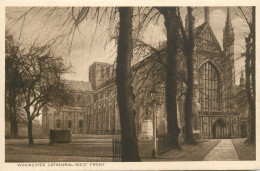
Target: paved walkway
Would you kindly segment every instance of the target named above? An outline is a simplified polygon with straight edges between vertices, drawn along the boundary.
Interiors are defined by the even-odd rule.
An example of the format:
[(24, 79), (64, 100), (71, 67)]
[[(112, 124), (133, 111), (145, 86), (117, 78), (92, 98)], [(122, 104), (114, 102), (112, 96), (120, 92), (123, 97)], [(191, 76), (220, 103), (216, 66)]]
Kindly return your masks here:
[(218, 145), (204, 158), (204, 161), (239, 161), (238, 156), (231, 140), (232, 139), (222, 139)]

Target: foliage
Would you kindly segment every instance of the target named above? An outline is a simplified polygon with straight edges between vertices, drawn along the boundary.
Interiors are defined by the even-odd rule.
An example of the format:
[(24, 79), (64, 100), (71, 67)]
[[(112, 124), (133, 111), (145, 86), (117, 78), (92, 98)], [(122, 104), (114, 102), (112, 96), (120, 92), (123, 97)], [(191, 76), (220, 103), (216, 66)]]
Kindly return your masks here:
[(241, 7), (239, 7), (240, 11), (244, 17), (248, 25), (250, 31), (248, 35), (245, 39), (246, 43), (246, 50), (245, 57), (246, 57), (245, 61), (246, 81), (245, 86), (249, 108), (249, 113), (248, 118), (250, 127), (249, 131), (249, 135), (246, 141), (244, 142), (251, 144), (255, 144), (256, 128), (256, 108), (255, 103), (256, 97), (256, 93), (255, 84), (256, 86), (255, 77), (255, 59), (256, 61), (255, 54), (255, 26), (255, 7), (252, 7), (248, 17), (245, 12)]
[(17, 122), (21, 116), (17, 114), (19, 109), (20, 109), (18, 105), (19, 105), (20, 101), (18, 97), (21, 87), (21, 81), (18, 75), (18, 70), (17, 65), (18, 67), (18, 62), (17, 53), (18, 49), (15, 45), (14, 47), (13, 37), (7, 32), (6, 31), (5, 44), (6, 42), (5, 53), (5, 65), (6, 63), (5, 72), (5, 121), (9, 122), (10, 124), (11, 136), (13, 137), (17, 137), (18, 135), (18, 127)]
[[(70, 103), (72, 99), (71, 94), (72, 94), (69, 88), (62, 79), (62, 75), (68, 72), (70, 68), (65, 66), (61, 57), (55, 57), (52, 51), (51, 44), (42, 46), (38, 46), (35, 44), (29, 47), (21, 48), (12, 44), (8, 44), (7, 48), (12, 49), (9, 50), (11, 55), (7, 55), (6, 63), (7, 73), (6, 83), (7, 89), (13, 85), (16, 89), (11, 89), (11, 93), (19, 92), (19, 103), (15, 104), (15, 106), (23, 107), (24, 110), (19, 109), (21, 122), (24, 122), (24, 118), (23, 111), (25, 110), (26, 116), (28, 123), (28, 132), (30, 134), (32, 127), (29, 126), (30, 124), (32, 126), (32, 121), (41, 114), (41, 110), (42, 110), (44, 106), (51, 106), (55, 108), (61, 107)], [(32, 139), (32, 135), (29, 135), (31, 145), (33, 143)]]
[(20, 77), (23, 84), (22, 89), (23, 95), (25, 102), (25, 109), (31, 112), (30, 118), (33, 119), (38, 116), (40, 111), (44, 105), (62, 106), (68, 102), (68, 94), (66, 91), (66, 87), (61, 79), (61, 75), (67, 73), (69, 68), (65, 67), (61, 58), (54, 57), (51, 51), (49, 46), (46, 45), (41, 47), (33, 46), (27, 49), (24, 49), (19, 52), (20, 64), (18, 68)]

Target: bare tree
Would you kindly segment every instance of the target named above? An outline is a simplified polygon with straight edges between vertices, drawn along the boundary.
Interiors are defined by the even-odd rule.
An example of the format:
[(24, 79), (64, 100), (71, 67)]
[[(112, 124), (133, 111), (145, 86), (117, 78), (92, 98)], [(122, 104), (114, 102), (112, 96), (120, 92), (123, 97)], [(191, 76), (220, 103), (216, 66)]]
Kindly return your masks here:
[(119, 108), (121, 129), (122, 152), (122, 161), (140, 161), (138, 150), (138, 145), (135, 126), (135, 112), (133, 107), (134, 103), (134, 99), (133, 88), (131, 84), (131, 60), (133, 56), (132, 37), (132, 25), (133, 9), (129, 7), (120, 7), (119, 10), (120, 21), (119, 24), (118, 50), (117, 62), (116, 75), (117, 95), (117, 99)]
[[(134, 121), (135, 113), (133, 108), (134, 102), (133, 90), (131, 88), (131, 75), (130, 71), (132, 56), (133, 56), (132, 47), (132, 19), (133, 15), (132, 8), (119, 8), (119, 14), (120, 18), (119, 25), (118, 50), (117, 64), (116, 77), (116, 81), (118, 92), (118, 102), (120, 115), (122, 142), (122, 161), (139, 161), (139, 158), (137, 142), (137, 137), (135, 131), (135, 123)], [(79, 25), (85, 20), (91, 19), (91, 20), (95, 19), (97, 24), (102, 24), (104, 18), (108, 17), (111, 22), (115, 21), (116, 19), (117, 8), (102, 8), (98, 7), (94, 8), (86, 7), (81, 8), (66, 8), (65, 12), (69, 14), (65, 20), (60, 27), (63, 28), (68, 26), (71, 28), (68, 35), (68, 39), (71, 49), (73, 41), (73, 38), (76, 31), (80, 33)], [(45, 15), (50, 17), (51, 16), (56, 15), (55, 12), (57, 10), (56, 8), (51, 10)], [(27, 110), (29, 114), (29, 110), (27, 109)]]
[(19, 50), (18, 56), (19, 60), (18, 71), (20, 71), (16, 74), (20, 77), (22, 83), (21, 94), (22, 98), (24, 102), (24, 109), (26, 113), (28, 125), (28, 132), (29, 144), (32, 145), (33, 143), (33, 139), (32, 130), (33, 120), (40, 115), (42, 110), (44, 106), (50, 105), (54, 106), (67, 104), (70, 98), (68, 90), (61, 79), (62, 74), (67, 73), (69, 68), (65, 67), (61, 59), (53, 56), (51, 52), (50, 47), (46, 45), (47, 46), (38, 47), (35, 45), (31, 47)]
[(5, 101), (5, 109), (6, 119), (10, 124), (11, 137), (15, 137), (14, 138), (18, 136), (18, 119), (17, 104), (19, 99), (18, 98), (20, 92), (21, 86), (21, 82), (19, 77), (18, 76), (18, 59), (17, 57), (18, 47), (14, 45), (13, 37), (7, 32), (6, 31), (6, 36), (5, 41), (6, 45), (5, 56), (5, 65), (6, 63), (5, 72)]
[(185, 137), (184, 139), (185, 143), (192, 144), (196, 143), (195, 139), (193, 137), (192, 122), (191, 124), (193, 110), (192, 105), (193, 107), (193, 94), (194, 74), (193, 56), (194, 52), (194, 19), (192, 14), (192, 10), (194, 10), (190, 7), (187, 7), (187, 14), (188, 26), (186, 32), (183, 25), (181, 21), (181, 17), (179, 12), (179, 15), (178, 15), (180, 23), (181, 28), (182, 38), (183, 53), (186, 59), (187, 79), (187, 86), (185, 96), (184, 110), (185, 120), (185, 127), (184, 131), (185, 131), (184, 135)]
[(246, 143), (251, 144), (255, 144), (255, 137), (256, 135), (255, 131), (256, 125), (255, 121), (256, 123), (255, 117), (256, 119), (255, 112), (255, 92), (256, 94), (255, 85), (255, 7), (251, 7), (251, 14), (247, 15), (246, 16), (245, 10), (242, 9), (244, 8), (239, 7), (239, 9), (247, 23), (249, 28), (249, 33), (247, 37), (245, 39), (246, 43), (245, 64), (246, 78), (246, 82), (245, 84), (247, 97), (249, 108), (249, 114), (248, 118), (249, 124), (249, 133), (248, 137), (245, 142)]
[[(140, 161), (136, 131), (135, 120), (136, 111), (134, 109), (135, 97), (131, 83), (132, 83), (131, 64), (133, 57), (133, 45), (132, 32), (133, 8), (128, 8), (118, 7), (119, 17), (119, 24), (117, 42), (117, 48), (116, 71), (117, 99), (118, 103), (120, 117), (122, 149), (122, 161)], [(106, 14), (110, 14), (110, 20), (113, 21), (115, 20), (115, 8), (100, 10), (100, 8), (94, 8), (95, 12), (94, 17), (96, 17), (98, 24)], [(89, 15), (89, 8), (82, 8), (75, 19), (75, 24), (76, 26), (85, 18)]]
[(179, 27), (180, 29), (177, 13), (177, 7), (167, 7), (163, 8), (159, 7), (157, 8), (164, 17), (165, 21), (166, 22), (164, 22), (167, 34), (167, 45), (166, 56), (167, 60), (166, 69), (166, 84), (165, 88), (166, 100), (167, 122), (167, 128), (168, 132), (172, 137), (172, 148), (180, 148), (179, 141), (179, 139), (180, 129), (178, 125), (177, 114), (177, 104), (176, 100), (177, 88), (177, 57), (178, 49), (179, 45), (178, 44), (180, 36), (179, 33)]

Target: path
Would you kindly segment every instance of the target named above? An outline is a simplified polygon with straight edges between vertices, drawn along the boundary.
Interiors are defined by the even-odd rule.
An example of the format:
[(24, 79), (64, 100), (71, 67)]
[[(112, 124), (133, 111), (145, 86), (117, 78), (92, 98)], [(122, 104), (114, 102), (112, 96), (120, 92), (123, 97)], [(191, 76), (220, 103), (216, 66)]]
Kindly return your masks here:
[(239, 161), (238, 156), (231, 140), (232, 139), (222, 139), (218, 145), (204, 158), (204, 161)]

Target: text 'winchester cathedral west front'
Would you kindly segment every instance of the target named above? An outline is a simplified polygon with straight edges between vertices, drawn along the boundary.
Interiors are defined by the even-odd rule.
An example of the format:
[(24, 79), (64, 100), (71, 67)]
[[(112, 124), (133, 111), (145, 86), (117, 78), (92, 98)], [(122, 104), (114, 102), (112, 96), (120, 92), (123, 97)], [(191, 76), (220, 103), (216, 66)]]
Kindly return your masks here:
[(83, 162), (100, 161), (104, 162), (157, 161), (216, 161), (256, 160), (255, 127), (256, 108), (255, 97), (256, 93), (255, 82), (255, 7), (150, 7), (35, 7), (31, 8), (21, 7), (6, 7), (5, 54), (5, 126), (6, 162)]

